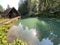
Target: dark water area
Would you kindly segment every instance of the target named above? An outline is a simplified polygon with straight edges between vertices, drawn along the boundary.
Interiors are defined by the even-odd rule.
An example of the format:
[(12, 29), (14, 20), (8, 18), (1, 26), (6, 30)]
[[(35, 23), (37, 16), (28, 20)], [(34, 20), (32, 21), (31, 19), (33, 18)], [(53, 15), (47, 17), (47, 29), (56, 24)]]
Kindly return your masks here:
[[(42, 39), (50, 38), (49, 39), (52, 43), (53, 41), (53, 45), (59, 45), (60, 41), (60, 21), (56, 19), (39, 19), (39, 22), (38, 22), (36, 27), (38, 31), (37, 32), (38, 34), (37, 35), (40, 41), (42, 41)], [(40, 23), (41, 21), (41, 25)], [(41, 35), (41, 36), (40, 37), (40, 35)], [(48, 42), (47, 41), (47, 43), (48, 43)]]
[[(30, 24), (29, 21), (34, 20), (32, 21), (36, 21), (36, 23), (34, 22), (36, 30), (37, 35), (36, 35), (38, 38), (41, 44), (42, 45), (60, 45), (60, 19), (58, 19), (52, 18), (54, 19), (46, 18), (36, 18), (38, 21), (32, 19), (30, 20), (30, 19), (27, 21), (25, 21), (25, 19), (21, 21), (22, 24), (26, 26), (27, 25), (29, 26), (27, 27), (32, 26), (30, 25), (27, 24)], [(32, 25), (34, 24), (30, 23), (32, 24)], [(24, 22), (24, 23), (23, 24), (23, 22)], [(27, 22), (29, 23), (26, 23)]]

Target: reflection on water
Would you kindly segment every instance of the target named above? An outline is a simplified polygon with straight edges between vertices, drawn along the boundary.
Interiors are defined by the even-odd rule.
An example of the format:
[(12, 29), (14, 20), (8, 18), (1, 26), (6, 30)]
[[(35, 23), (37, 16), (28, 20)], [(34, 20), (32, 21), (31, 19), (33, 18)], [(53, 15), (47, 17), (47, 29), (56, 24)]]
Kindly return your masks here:
[[(37, 35), (36, 30), (37, 29), (30, 29), (27, 27), (26, 26), (25, 31), (22, 24), (21, 23), (17, 26), (12, 26), (8, 32), (8, 41), (11, 41), (16, 40), (14, 39), (19, 38), (28, 43), (28, 45), (49, 45), (53, 45), (53, 44), (48, 38), (44, 39), (40, 42), (36, 35)], [(9, 39), (10, 37), (10, 40)], [(44, 43), (45, 43), (46, 44), (44, 44)]]
[[(8, 41), (11, 41), (10, 42), (16, 39), (17, 38), (19, 38), (26, 42), (27, 42), (28, 45), (40, 45), (40, 42), (36, 35), (36, 29), (32, 29), (34, 28), (30, 29), (27, 27), (26, 26), (24, 30), (22, 23), (21, 25), (21, 23), (17, 26), (13, 26), (9, 29), (7, 37), (8, 37)], [(9, 39), (10, 39), (11, 40), (9, 40)]]
[(52, 45), (54, 44), (50, 41), (52, 40), (49, 40), (47, 37), (45, 40), (44, 38), (41, 42), (40, 41), (41, 45)]
[[(42, 41), (44, 38), (49, 38), (49, 40), (53, 42), (53, 45), (58, 45), (60, 43), (60, 22), (59, 21), (56, 21), (56, 19), (51, 19), (51, 20), (50, 19), (41, 19), (41, 20), (39, 19), (39, 22), (37, 22), (37, 26), (36, 27), (38, 31), (37, 32), (38, 34), (37, 35), (40, 41)], [(41, 34), (41, 36), (39, 36)], [(43, 22), (40, 21), (43, 21)], [(42, 23), (40, 24), (40, 23)], [(44, 22), (44, 23), (43, 23)], [(52, 45), (52, 44), (51, 45)]]
[[(35, 24), (36, 24), (36, 32), (37, 32), (37, 36), (40, 41), (40, 43), (41, 45), (59, 45), (60, 44), (60, 19), (55, 19), (53, 18), (53, 19), (50, 19), (50, 18), (38, 18), (37, 20), (38, 20)], [(27, 23), (29, 24), (29, 22), (30, 20), (27, 21), (27, 23), (25, 22), (26, 25), (27, 25)], [(30, 24), (29, 26), (31, 26)], [(34, 21), (34, 20), (32, 19)], [(23, 21), (22, 22), (23, 22)], [(22, 24), (23, 24), (23, 23)], [(42, 43), (42, 44), (41, 44)]]
[[(24, 30), (22, 32), (20, 32), (21, 30), (19, 32), (20, 32), (20, 34), (21, 34), (20, 37), (24, 38), (24, 40), (28, 42), (28, 45), (53, 45), (53, 44), (49, 38), (44, 38), (44, 39), (42, 39), (42, 41), (39, 41), (38, 37), (36, 35), (37, 35), (37, 32), (36, 32), (37, 30), (36, 29), (31, 29), (29, 30), (29, 28), (28, 27), (25, 28), (25, 31)], [(23, 27), (22, 24), (20, 23), (18, 27), (20, 28), (20, 27)], [(51, 33), (51, 36), (53, 33)], [(23, 35), (23, 33), (25, 34)], [(21, 35), (23, 35), (22, 37)], [(26, 35), (28, 35), (26, 36)], [(44, 23), (43, 23), (44, 24)], [(23, 32), (24, 31), (24, 32)], [(27, 38), (27, 39), (26, 39)]]

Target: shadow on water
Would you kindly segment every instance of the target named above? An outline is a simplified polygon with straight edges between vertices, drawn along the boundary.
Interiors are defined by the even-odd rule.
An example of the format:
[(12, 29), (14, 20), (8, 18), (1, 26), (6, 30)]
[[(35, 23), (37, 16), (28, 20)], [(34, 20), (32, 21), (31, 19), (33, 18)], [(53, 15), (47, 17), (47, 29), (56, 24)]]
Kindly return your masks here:
[(39, 30), (37, 32), (38, 34), (37, 35), (40, 41), (42, 41), (45, 37), (45, 39), (48, 38), (50, 38), (48, 39), (52, 41), (54, 45), (56, 45), (60, 44), (60, 19), (58, 22), (57, 19), (52, 19), (46, 18), (48, 19), (44, 18), (42, 19), (40, 18), (37, 19), (39, 20), (36, 25), (36, 29)]

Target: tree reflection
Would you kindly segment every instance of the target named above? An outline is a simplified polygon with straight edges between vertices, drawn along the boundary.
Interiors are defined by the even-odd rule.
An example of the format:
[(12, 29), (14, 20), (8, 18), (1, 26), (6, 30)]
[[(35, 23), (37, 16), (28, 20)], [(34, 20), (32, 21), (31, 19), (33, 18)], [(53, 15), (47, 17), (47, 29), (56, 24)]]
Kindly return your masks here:
[(37, 22), (36, 26), (37, 24), (36, 28), (38, 31), (37, 30), (37, 35), (40, 41), (42, 41), (42, 39), (47, 38), (48, 38), (55, 44), (53, 45), (58, 45), (60, 42), (60, 20), (58, 23), (57, 20), (53, 19), (51, 19), (51, 20), (47, 18), (46, 20), (44, 17), (43, 22), (40, 18), (39, 20), (38, 18), (39, 22)]

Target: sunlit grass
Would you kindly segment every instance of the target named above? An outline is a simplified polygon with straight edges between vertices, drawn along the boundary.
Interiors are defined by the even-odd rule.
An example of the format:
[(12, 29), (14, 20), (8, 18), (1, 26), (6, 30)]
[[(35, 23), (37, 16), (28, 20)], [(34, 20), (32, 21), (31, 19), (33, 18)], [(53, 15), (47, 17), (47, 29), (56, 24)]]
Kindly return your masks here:
[(2, 21), (6, 19), (9, 19), (7, 18), (0, 18), (0, 21)]

